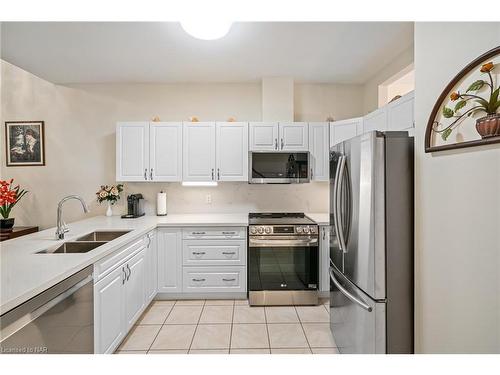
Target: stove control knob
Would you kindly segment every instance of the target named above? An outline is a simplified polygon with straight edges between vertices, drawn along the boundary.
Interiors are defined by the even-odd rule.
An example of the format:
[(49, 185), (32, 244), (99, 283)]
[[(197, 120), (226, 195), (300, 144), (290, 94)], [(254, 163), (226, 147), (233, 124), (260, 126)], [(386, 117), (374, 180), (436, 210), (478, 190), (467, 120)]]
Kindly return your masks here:
[(296, 226), (296, 233), (300, 234), (301, 233), (303, 232), (303, 227), (298, 226), (297, 228)]
[(303, 232), (307, 234), (308, 233), (310, 232), (310, 228), (308, 227), (304, 227)]
[(257, 231), (258, 231), (259, 234), (263, 234), (264, 230), (264, 228), (262, 227), (258, 227)]
[(256, 227), (251, 227), (250, 230), (250, 234), (256, 234), (257, 232), (257, 231)]
[(313, 234), (317, 234), (317, 227), (311, 227), (311, 233)]
[(271, 227), (265, 227), (265, 232), (266, 234), (270, 234), (271, 232)]

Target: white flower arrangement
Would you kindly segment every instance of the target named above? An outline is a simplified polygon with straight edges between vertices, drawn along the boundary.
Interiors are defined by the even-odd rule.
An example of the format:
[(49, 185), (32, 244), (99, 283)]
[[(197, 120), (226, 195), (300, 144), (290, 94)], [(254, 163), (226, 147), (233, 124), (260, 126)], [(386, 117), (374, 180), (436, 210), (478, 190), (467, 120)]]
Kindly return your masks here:
[(96, 192), (98, 202), (101, 203), (104, 201), (108, 201), (112, 204), (115, 204), (120, 198), (120, 194), (123, 190), (123, 184), (119, 184), (117, 185), (110, 185), (112, 186), (105, 185), (101, 185), (100, 190)]

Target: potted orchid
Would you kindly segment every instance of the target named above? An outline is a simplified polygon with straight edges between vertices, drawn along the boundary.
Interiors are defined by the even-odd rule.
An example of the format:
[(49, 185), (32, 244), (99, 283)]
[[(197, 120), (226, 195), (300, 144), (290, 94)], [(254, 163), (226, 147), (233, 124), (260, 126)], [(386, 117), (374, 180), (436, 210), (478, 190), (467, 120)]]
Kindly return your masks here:
[(115, 185), (110, 186), (106, 185), (101, 185), (100, 190), (96, 192), (98, 203), (107, 202), (107, 207), (106, 216), (112, 216), (112, 207), (120, 198), (120, 194), (123, 190), (123, 184), (119, 184)]
[[(434, 128), (434, 131), (440, 133), (443, 140), (446, 140), (465, 118), (472, 116), (478, 113), (484, 113), (484, 116), (476, 120), (476, 130), (483, 139), (491, 137), (500, 136), (500, 115), (498, 112), (500, 105), (499, 95), (500, 91), (500, 86), (493, 81), (492, 71), (497, 67), (492, 61), (481, 65), (480, 72), (486, 76), (485, 79), (480, 79), (471, 83), (465, 92), (455, 91), (451, 93), (450, 100), (455, 103), (454, 108), (443, 106), (443, 117), (454, 119), (451, 123), (445, 127), (440, 129)], [(486, 91), (483, 95), (479, 92), (486, 87)]]
[(0, 221), (0, 230), (9, 230), (13, 228), (15, 218), (9, 218), (12, 209), (21, 199), (28, 191), (20, 189), (20, 185), (14, 186), (12, 178), (10, 181), (4, 180), (0, 180), (0, 215), (3, 217)]

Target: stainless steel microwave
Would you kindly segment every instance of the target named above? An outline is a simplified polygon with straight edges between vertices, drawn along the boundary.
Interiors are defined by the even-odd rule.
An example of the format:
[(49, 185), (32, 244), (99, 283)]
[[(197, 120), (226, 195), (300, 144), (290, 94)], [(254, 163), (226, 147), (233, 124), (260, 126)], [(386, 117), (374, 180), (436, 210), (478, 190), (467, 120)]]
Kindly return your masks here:
[(310, 152), (258, 152), (254, 151), (249, 153), (249, 184), (279, 184), (302, 183), (306, 183), (310, 181)]

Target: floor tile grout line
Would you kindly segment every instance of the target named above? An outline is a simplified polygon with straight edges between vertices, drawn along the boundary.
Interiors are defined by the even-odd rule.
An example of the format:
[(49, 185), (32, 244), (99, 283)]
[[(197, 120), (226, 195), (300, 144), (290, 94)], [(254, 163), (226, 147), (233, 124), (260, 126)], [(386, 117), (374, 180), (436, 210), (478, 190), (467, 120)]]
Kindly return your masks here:
[[(147, 350), (146, 354), (148, 354), (157, 338), (163, 327), (165, 322), (172, 311), (177, 301), (176, 301), (169, 311), (163, 322), (164, 323), (160, 325), (160, 328), (152, 341), (148, 349)], [(152, 301), (148, 307), (149, 308), (152, 304), (153, 306), (154, 301)]]
[(269, 351), (271, 354), (271, 347), (270, 340), (269, 329), (268, 325), (267, 320), (266, 308), (264, 306), (264, 313), (265, 323), (267, 335), (268, 341)]
[(236, 300), (233, 300), (233, 307), (232, 311), (231, 324), (229, 340), (229, 348), (228, 353), (230, 354), (231, 351), (232, 335), (234, 320), (235, 301)]
[(188, 350), (188, 355), (191, 350), (192, 345), (198, 328), (201, 318), (202, 314), (203, 316), (204, 307), (205, 309), (206, 300), (204, 300), (202, 307), (201, 313), (200, 313), (197, 324), (196, 325), (195, 330), (192, 337)]

